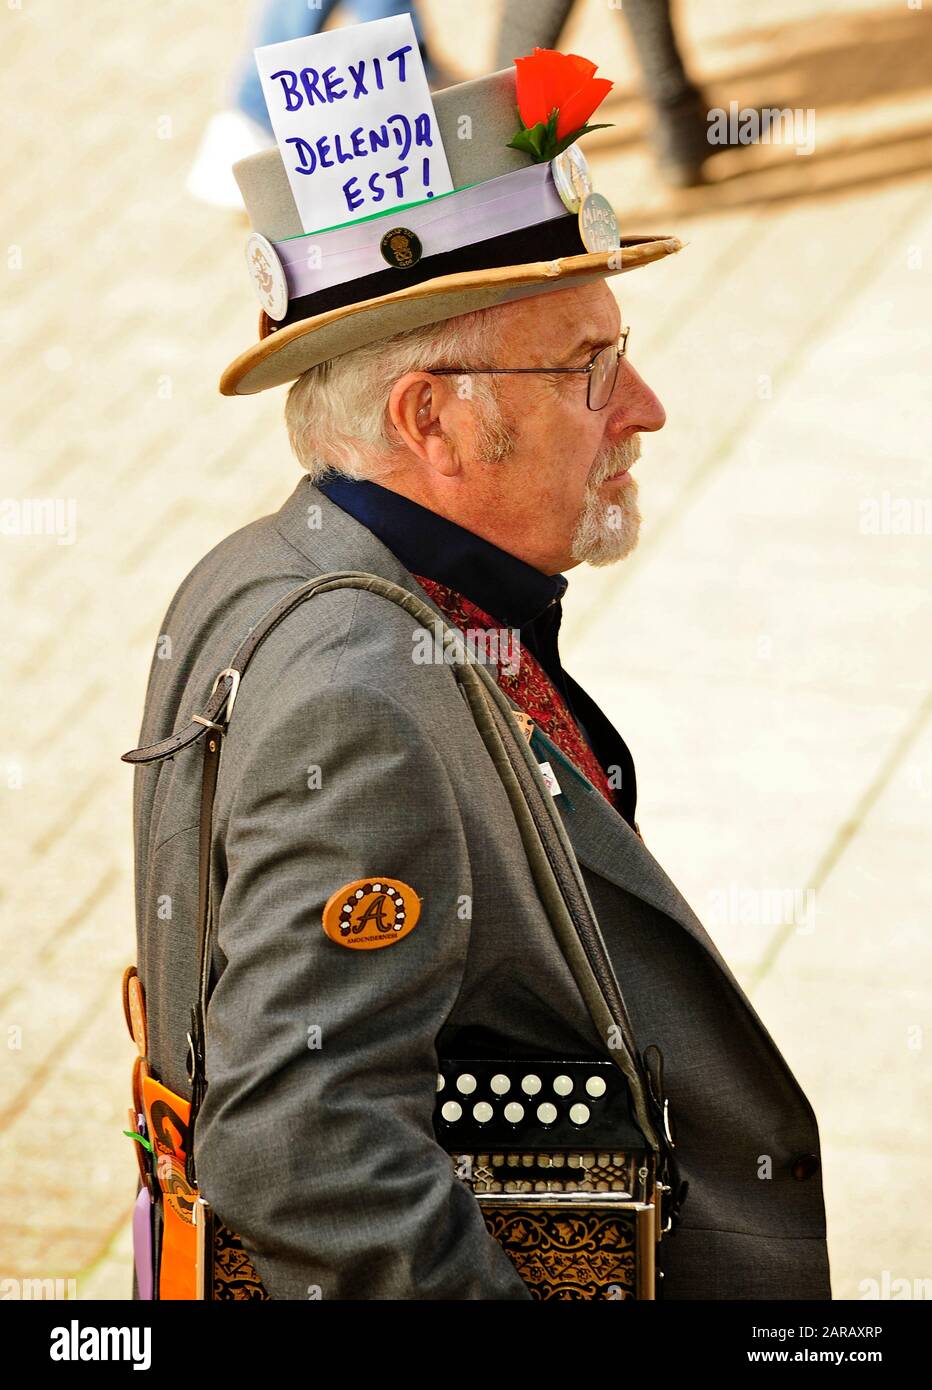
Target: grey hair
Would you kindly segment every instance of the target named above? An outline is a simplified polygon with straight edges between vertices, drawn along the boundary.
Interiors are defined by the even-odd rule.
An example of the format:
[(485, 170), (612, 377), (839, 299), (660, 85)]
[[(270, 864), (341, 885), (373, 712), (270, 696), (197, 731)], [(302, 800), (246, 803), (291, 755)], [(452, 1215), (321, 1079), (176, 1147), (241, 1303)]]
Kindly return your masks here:
[[(403, 448), (392, 434), (386, 405), (392, 386), (404, 373), (444, 366), (495, 366), (495, 354), (504, 326), (500, 313), (497, 319), (492, 309), (484, 309), (434, 323), (368, 344), (306, 370), (289, 388), (285, 408), (285, 420), (293, 452), (313, 481), (334, 472), (358, 479), (384, 478), (392, 471)], [(494, 377), (470, 377), (469, 397), (478, 409), (479, 451), (484, 462), (497, 462), (513, 449), (512, 433), (502, 414)]]

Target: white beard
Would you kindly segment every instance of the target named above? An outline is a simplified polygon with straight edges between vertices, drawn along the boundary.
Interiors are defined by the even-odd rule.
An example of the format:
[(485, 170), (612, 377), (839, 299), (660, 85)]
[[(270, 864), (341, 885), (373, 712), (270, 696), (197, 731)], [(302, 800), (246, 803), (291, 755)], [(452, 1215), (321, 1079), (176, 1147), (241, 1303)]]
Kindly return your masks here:
[(605, 479), (640, 458), (640, 439), (636, 434), (622, 442), (596, 464), (587, 486), (584, 503), (572, 538), (572, 556), (575, 562), (600, 567), (614, 563), (628, 555), (637, 544), (641, 515), (637, 503), (637, 481), (631, 476), (626, 483), (602, 489), (600, 485)]

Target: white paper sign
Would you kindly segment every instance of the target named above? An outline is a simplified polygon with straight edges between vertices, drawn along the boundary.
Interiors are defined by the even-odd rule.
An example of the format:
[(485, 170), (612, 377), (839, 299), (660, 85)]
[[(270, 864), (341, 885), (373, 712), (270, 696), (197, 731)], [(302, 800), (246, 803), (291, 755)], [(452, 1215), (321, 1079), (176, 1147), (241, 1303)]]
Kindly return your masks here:
[(270, 117), (304, 231), (319, 231), (454, 190), (410, 15), (404, 14), (255, 49), (255, 56)]

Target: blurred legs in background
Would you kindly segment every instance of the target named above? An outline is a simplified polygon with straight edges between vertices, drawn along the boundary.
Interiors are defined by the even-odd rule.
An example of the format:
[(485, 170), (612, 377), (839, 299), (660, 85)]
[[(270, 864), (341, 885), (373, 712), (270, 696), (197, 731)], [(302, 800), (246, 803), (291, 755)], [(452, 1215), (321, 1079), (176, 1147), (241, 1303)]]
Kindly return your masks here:
[[(669, 0), (624, 0), (622, 11), (634, 45), (642, 75), (644, 93), (654, 108), (650, 136), (655, 159), (664, 178), (673, 186), (687, 186), (703, 182), (701, 163), (717, 149), (707, 143), (707, 104), (699, 88), (689, 78), (679, 52), (671, 18)], [(504, 0), (494, 66), (496, 71), (510, 66), (515, 58), (532, 52), (534, 46), (555, 49), (575, 0)]]

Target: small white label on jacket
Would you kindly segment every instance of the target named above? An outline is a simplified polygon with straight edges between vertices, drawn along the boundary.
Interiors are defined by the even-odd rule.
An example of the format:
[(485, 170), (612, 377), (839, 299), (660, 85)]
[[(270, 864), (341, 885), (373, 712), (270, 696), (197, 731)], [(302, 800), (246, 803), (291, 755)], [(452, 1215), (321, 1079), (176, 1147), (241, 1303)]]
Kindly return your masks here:
[(554, 797), (561, 794), (561, 789), (549, 761), (539, 763), (539, 768), (546, 784)]

